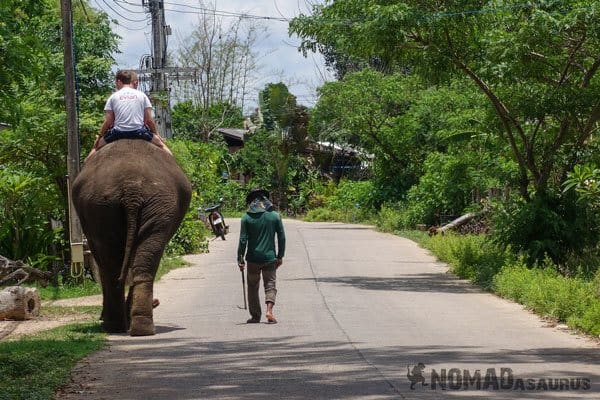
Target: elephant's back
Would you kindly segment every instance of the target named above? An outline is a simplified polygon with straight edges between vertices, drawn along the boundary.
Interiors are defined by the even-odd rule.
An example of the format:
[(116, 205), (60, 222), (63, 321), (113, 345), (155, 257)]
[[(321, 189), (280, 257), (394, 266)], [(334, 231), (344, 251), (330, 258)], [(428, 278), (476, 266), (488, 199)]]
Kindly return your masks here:
[(147, 199), (152, 196), (159, 196), (170, 197), (179, 202), (188, 203), (191, 196), (191, 184), (173, 157), (161, 149), (147, 141), (139, 140), (122, 139), (108, 144), (87, 160), (78, 176), (73, 183), (73, 196), (76, 207), (78, 202), (84, 202), (87, 206), (98, 203), (122, 202), (137, 197)]

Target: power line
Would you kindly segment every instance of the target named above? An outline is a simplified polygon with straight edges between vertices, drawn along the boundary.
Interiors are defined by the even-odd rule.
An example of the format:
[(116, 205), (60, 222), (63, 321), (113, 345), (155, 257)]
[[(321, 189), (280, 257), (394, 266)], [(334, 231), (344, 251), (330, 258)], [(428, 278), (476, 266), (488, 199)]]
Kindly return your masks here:
[[(146, 22), (146, 24), (142, 27), (136, 28), (130, 27), (126, 24), (117, 24), (126, 30), (131, 31), (141, 31), (147, 29), (148, 24), (150, 23), (146, 20), (140, 20), (134, 21), (125, 17), (124, 17), (107, 4), (106, 1), (102, 0), (107, 7), (120, 17), (130, 21), (131, 22)], [(99, 0), (95, 0), (96, 7), (103, 12), (108, 15), (109, 14), (101, 5), (98, 1)]]
[[(427, 13), (415, 13), (412, 18), (418, 20), (434, 20), (448, 18), (475, 16), (485, 14), (491, 14), (525, 9), (540, 10), (549, 9), (561, 4), (560, 0), (550, 4), (537, 4), (525, 3), (510, 5), (477, 9), (473, 9)], [(192, 10), (171, 9), (166, 9), (167, 11), (188, 14), (203, 14), (210, 13), (217, 16), (226, 17), (231, 17), (243, 19), (263, 20), (283, 22), (291, 22), (294, 18), (266, 16), (212, 9), (204, 7), (175, 3), (165, 3), (165, 5), (188, 8)], [(331, 23), (350, 24), (375, 21), (372, 19), (356, 18), (343, 18), (339, 19), (331, 19), (323, 20), (324, 23)], [(565, 8), (561, 10), (555, 10), (556, 13), (563, 14), (572, 10), (572, 8)]]
[[(188, 14), (196, 14), (196, 15), (209, 13), (217, 16), (228, 17), (232, 17), (244, 19), (267, 20), (283, 22), (287, 22), (291, 21), (291, 18), (278, 17), (257, 15), (245, 13), (233, 12), (203, 7), (171, 2), (164, 2), (164, 6), (169, 6), (186, 8), (191, 10), (183, 10), (175, 8), (164, 9), (167, 11)], [(137, 6), (139, 5), (126, 0), (113, 0), (129, 5)]]
[(132, 10), (127, 8), (120, 4), (121, 3), (129, 4), (130, 5), (134, 5), (132, 4), (124, 1), (114, 0), (112, 1), (121, 8), (129, 13), (136, 14), (145, 14), (147, 13), (143, 10)]
[(136, 20), (126, 17), (121, 14), (113, 8), (112, 8), (110, 4), (105, 1), (107, 0), (102, 0), (103, 3), (114, 13), (123, 19), (128, 21), (131, 22), (137, 22), (135, 23), (143, 22), (147, 22), (146, 19)]
[[(449, 18), (475, 16), (485, 14), (491, 14), (526, 9), (538, 9), (543, 10), (560, 4), (560, 0), (548, 5), (525, 3), (487, 8), (462, 10), (432, 13), (416, 13), (411, 17), (416, 20), (426, 21)], [(164, 2), (165, 7), (165, 11), (184, 14), (190, 14), (201, 15), (210, 14), (221, 17), (232, 18), (281, 22), (291, 22), (294, 18), (279, 17), (259, 15), (221, 10), (173, 2)], [(351, 25), (356, 23), (373, 22), (373, 20), (362, 18), (342, 18), (340, 19), (331, 19), (323, 20), (322, 23)], [(116, 14), (127, 21), (134, 22), (143, 22), (146, 20), (133, 20), (122, 15), (115, 10), (104, 0), (101, 0)], [(136, 7), (144, 7), (139, 4), (124, 0), (113, 0), (116, 4), (121, 3)], [(133, 11), (119, 5), (122, 8), (132, 13), (139, 14), (144, 13), (144, 11)], [(572, 9), (562, 9), (555, 12), (563, 14)], [(185, 8), (186, 9), (170, 8), (166, 8), (166, 6)], [(304, 16), (310, 18), (312, 16)]]

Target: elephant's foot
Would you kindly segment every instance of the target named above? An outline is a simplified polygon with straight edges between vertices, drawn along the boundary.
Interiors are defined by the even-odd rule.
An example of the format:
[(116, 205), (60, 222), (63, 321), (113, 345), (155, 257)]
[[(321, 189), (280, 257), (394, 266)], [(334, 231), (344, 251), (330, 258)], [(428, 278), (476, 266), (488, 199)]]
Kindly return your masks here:
[(131, 336), (146, 336), (155, 334), (155, 328), (152, 317), (140, 316), (133, 316), (131, 319), (130, 328), (129, 332)]
[(101, 325), (102, 325), (103, 330), (107, 332), (108, 333), (123, 333), (127, 332), (127, 330), (126, 325), (124, 321), (108, 321), (104, 320)]

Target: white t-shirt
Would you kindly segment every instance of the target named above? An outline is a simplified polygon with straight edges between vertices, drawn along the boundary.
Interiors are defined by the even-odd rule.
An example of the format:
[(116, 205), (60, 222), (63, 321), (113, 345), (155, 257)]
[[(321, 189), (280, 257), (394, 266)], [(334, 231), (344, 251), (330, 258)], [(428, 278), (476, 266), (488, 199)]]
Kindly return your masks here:
[(113, 128), (123, 131), (130, 131), (140, 129), (144, 126), (144, 110), (147, 108), (152, 108), (151, 102), (144, 92), (128, 87), (123, 88), (112, 94), (107, 101), (103, 111), (113, 111), (115, 118)]

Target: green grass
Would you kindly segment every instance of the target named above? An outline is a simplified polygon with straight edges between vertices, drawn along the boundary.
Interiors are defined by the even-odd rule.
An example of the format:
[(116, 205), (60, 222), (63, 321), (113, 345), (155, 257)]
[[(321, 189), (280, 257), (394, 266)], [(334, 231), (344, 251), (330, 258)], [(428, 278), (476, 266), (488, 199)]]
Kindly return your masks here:
[(102, 310), (102, 306), (51, 306), (45, 305), (40, 308), (40, 316), (47, 318), (57, 318), (76, 315), (85, 316), (92, 318), (98, 318)]
[(542, 268), (529, 268), (522, 263), (505, 266), (494, 278), (494, 290), (502, 296), (513, 300), (525, 305), (540, 315), (555, 318), (571, 327), (592, 335), (600, 335), (600, 299), (596, 294), (593, 282), (585, 281), (581, 279), (564, 277), (556, 272), (553, 268), (548, 267)]
[[(61, 283), (57, 286), (51, 286), (45, 287), (35, 286), (38, 290), (43, 301), (48, 300), (56, 300), (83, 297), (102, 294), (102, 290), (99, 283), (87, 279), (82, 282), (77, 283), (73, 282), (69, 282), (64, 284)], [(174, 269), (188, 266), (189, 264), (180, 257), (164, 257), (161, 261), (155, 280), (157, 281), (168, 272)]]
[[(16, 340), (0, 342), (0, 400), (30, 400), (53, 399), (58, 388), (66, 382), (68, 375), (77, 362), (87, 355), (102, 348), (105, 342), (106, 336), (102, 331), (99, 322), (93, 322), (67, 325)], [(87, 280), (82, 283), (61, 285), (57, 287), (38, 288), (43, 300), (56, 300), (101, 294), (100, 284)], [(50, 318), (55, 319), (68, 316), (81, 316), (96, 321), (101, 312), (102, 306), (75, 306), (71, 307), (53, 306), (43, 306), (40, 311), (40, 318)], [(172, 270), (190, 265), (180, 257), (170, 258), (165, 257), (161, 261), (156, 277), (156, 281)]]
[(190, 264), (184, 260), (180, 257), (174, 257), (172, 258), (168, 257), (164, 257), (161, 261), (156, 275), (155, 280), (156, 281), (160, 280), (163, 276), (172, 270), (189, 266)]
[(79, 360), (89, 354), (102, 348), (105, 344), (106, 336), (102, 331), (98, 322), (68, 325), (49, 330), (13, 341), (0, 342), (0, 400), (40, 400), (53, 399), (56, 391), (66, 380), (71, 370)]
[(372, 218), (368, 218), (369, 214), (366, 215), (361, 209), (351, 208), (345, 210), (335, 209), (324, 207), (309, 210), (307, 214), (301, 219), (308, 222), (334, 222), (353, 223), (374, 225), (376, 222), (376, 216), (372, 216)]
[(508, 250), (504, 251), (499, 249), (480, 235), (461, 235), (449, 234), (430, 237), (422, 232), (414, 231), (402, 231), (400, 235), (415, 241), (421, 246), (429, 250), (439, 259), (448, 264), (453, 273), (503, 297), (510, 299), (524, 305), (539, 315), (552, 318), (566, 324), (570, 327), (591, 335), (600, 335), (600, 272), (591, 280), (563, 276), (557, 272), (557, 267), (548, 261), (540, 266), (529, 267), (519, 258)]
[(73, 298), (82, 297), (101, 294), (102, 292), (100, 285), (93, 281), (87, 279), (80, 283), (75, 283), (59, 284), (58, 286), (38, 287), (37, 288), (40, 294), (42, 300), (55, 300)]

